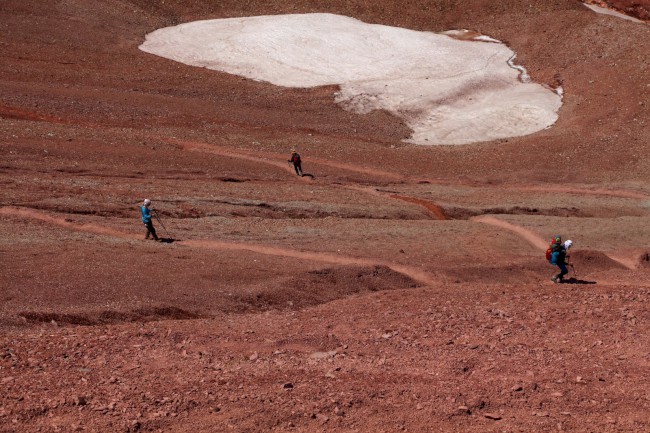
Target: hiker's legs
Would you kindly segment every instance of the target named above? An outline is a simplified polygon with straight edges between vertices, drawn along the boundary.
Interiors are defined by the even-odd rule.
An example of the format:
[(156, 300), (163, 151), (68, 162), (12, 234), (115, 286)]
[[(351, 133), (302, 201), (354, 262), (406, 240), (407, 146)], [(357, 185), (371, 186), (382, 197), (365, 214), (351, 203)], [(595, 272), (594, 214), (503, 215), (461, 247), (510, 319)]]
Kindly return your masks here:
[(302, 175), (302, 171), (299, 163), (294, 162), (294, 167), (296, 174), (300, 176)]
[(563, 280), (564, 276), (568, 274), (568, 270), (565, 263), (563, 263), (557, 265), (561, 272), (560, 273), (556, 275), (555, 279), (561, 281)]
[(298, 162), (297, 165), (297, 173), (299, 170), (299, 175), (302, 176), (303, 172), (302, 174), (301, 162)]
[(145, 239), (149, 239), (149, 235), (151, 234), (152, 235), (154, 240), (158, 240), (158, 238), (154, 226), (153, 228), (153, 224), (150, 220), (150, 222), (144, 224), (147, 230), (147, 232), (145, 238)]

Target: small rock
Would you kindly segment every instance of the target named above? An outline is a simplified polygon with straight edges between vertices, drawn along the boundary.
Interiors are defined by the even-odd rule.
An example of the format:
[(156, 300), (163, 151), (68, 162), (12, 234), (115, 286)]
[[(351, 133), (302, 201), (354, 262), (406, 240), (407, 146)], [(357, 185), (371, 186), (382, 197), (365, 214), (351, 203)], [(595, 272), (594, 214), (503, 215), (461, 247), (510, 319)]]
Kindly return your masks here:
[(283, 389), (288, 390), (295, 388), (293, 387), (295, 386), (291, 383), (287, 383), (283, 384)]
[(519, 385), (516, 385), (511, 388), (512, 393), (513, 392), (519, 392), (523, 391), (523, 387)]
[(466, 413), (469, 413), (470, 411), (468, 406), (462, 405), (458, 407), (458, 411)]
[(336, 349), (332, 351), (322, 352), (315, 352), (310, 354), (308, 358), (315, 359), (324, 359), (332, 357), (334, 357), (337, 353)]
[(253, 353), (253, 354), (249, 356), (249, 360), (252, 361), (256, 361), (259, 357), (258, 353), (257, 352)]
[(485, 413), (484, 416), (486, 418), (494, 420), (500, 420), (503, 418), (497, 414), (489, 413)]
[(75, 405), (80, 406), (84, 406), (86, 405), (88, 401), (86, 397), (83, 396), (79, 396), (75, 398), (74, 403)]
[(323, 414), (320, 414), (320, 413), (316, 415), (316, 418), (323, 424), (328, 422), (329, 421), (329, 417)]
[(423, 408), (424, 407), (420, 404), (417, 404), (416, 406), (416, 410), (422, 410)]

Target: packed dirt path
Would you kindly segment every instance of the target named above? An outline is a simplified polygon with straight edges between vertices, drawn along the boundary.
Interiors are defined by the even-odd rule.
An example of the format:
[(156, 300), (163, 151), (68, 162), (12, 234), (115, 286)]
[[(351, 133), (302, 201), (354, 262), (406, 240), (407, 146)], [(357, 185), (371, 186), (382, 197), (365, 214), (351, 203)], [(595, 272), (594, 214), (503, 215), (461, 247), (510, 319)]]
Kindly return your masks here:
[[(0, 68), (0, 380), (0, 432), (400, 432), (650, 432), (648, 360), (650, 309), (650, 174), (649, 46), (650, 26), (597, 13), (574, 1), (544, 3), (425, 0), (421, 2), (302, 1), (56, 1), (51, 4), (6, 0), (0, 11), (3, 32)], [(340, 13), (366, 22), (433, 32), (464, 28), (506, 42), (534, 81), (565, 92), (557, 123), (529, 136), (458, 146), (416, 146), (404, 142), (412, 133), (401, 120), (383, 111), (357, 115), (336, 104), (337, 86), (293, 90), (176, 63), (138, 50), (146, 34), (158, 28), (203, 19), (313, 12)], [(569, 283), (555, 285), (548, 279), (555, 270), (543, 258), (547, 242), (555, 233), (574, 240)], [(158, 212), (154, 224), (163, 242), (146, 241), (139, 206), (148, 197)], [(287, 159), (295, 146), (303, 158), (304, 177), (297, 177)]]

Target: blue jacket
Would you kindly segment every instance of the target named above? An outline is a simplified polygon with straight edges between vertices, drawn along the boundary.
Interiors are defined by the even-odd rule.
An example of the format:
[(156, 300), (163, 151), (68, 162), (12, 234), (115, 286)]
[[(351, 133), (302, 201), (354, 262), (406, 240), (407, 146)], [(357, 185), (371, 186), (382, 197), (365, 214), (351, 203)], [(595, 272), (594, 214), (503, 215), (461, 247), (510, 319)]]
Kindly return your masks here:
[(565, 262), (566, 254), (566, 250), (562, 247), (553, 251), (550, 262), (554, 265), (558, 265), (566, 263)]
[(144, 206), (139, 206), (141, 207), (142, 217), (142, 222), (145, 224), (150, 223), (151, 221), (152, 216), (151, 211), (150, 209)]

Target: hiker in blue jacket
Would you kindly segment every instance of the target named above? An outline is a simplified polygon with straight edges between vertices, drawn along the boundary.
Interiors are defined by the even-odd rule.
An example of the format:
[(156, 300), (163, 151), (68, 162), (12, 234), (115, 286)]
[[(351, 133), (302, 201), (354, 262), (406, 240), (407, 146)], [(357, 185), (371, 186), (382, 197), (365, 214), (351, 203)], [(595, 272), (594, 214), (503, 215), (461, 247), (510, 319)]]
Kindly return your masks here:
[(564, 276), (568, 274), (567, 263), (566, 264), (567, 251), (563, 242), (562, 244), (561, 236), (558, 235), (554, 237), (550, 247), (551, 251), (550, 263), (556, 266), (560, 269), (560, 273), (554, 276), (550, 279), (555, 283), (560, 283), (564, 282)]
[(142, 215), (142, 221), (145, 226), (147, 230), (145, 237), (145, 239), (149, 239), (150, 233), (153, 237), (153, 240), (160, 241), (153, 226), (152, 219), (152, 212), (156, 210), (150, 208), (151, 203), (150, 199), (145, 199), (142, 206), (140, 206)]

